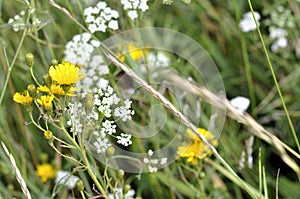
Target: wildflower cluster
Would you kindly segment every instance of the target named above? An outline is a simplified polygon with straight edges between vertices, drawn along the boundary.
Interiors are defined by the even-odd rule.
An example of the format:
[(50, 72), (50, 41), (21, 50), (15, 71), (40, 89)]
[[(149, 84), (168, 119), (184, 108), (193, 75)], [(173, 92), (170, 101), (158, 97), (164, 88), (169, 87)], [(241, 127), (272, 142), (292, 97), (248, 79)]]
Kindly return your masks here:
[(269, 38), (274, 41), (271, 46), (271, 50), (274, 52), (278, 52), (280, 49), (284, 49), (288, 47), (288, 38), (287, 40), (288, 34), (288, 29), (293, 29), (295, 26), (295, 21), (290, 9), (286, 9), (285, 7), (281, 6), (280, 6), (270, 12), (270, 17), (265, 20), (264, 23), (267, 26), (269, 26)]
[(113, 30), (117, 30), (119, 28), (117, 18), (118, 20), (119, 14), (116, 10), (114, 10), (107, 6), (108, 5), (104, 2), (100, 2), (94, 7), (89, 7), (84, 10), (85, 21), (88, 25), (88, 29), (93, 33), (98, 32), (96, 31), (106, 32), (106, 29), (109, 28)]
[[(49, 68), (48, 73), (43, 76), (44, 80), (43, 84), (39, 83), (32, 72), (32, 77), (36, 81), (36, 85), (30, 83), (25, 91), (15, 93), (13, 97), (14, 101), (25, 106), (29, 113), (32, 124), (44, 132), (42, 133), (52, 148), (57, 152), (62, 153), (56, 148), (55, 141), (62, 143), (68, 148), (76, 148), (82, 156), (84, 163), (90, 169), (86, 160), (85, 148), (93, 147), (99, 153), (104, 153), (112, 144), (111, 139), (115, 139), (117, 143), (126, 147), (132, 144), (131, 138), (132, 134), (123, 133), (118, 131), (116, 123), (117, 120), (127, 121), (131, 119), (134, 112), (131, 108), (131, 100), (122, 101), (117, 95), (114, 90), (104, 78), (100, 80), (99, 84), (90, 84), (86, 85), (78, 83), (87, 77), (87, 82), (92, 82), (103, 75), (109, 73), (108, 67), (102, 63), (104, 68), (96, 70), (97, 75), (91, 73), (94, 67), (98, 68), (99, 63), (101, 67), (102, 56), (94, 56), (90, 63), (91, 68), (86, 70), (88, 74), (83, 73), (81, 67), (66, 61), (59, 63), (54, 60)], [(70, 189), (74, 188), (76, 183), (80, 179), (65, 172), (58, 172), (56, 176), (56, 183), (65, 185)], [(56, 171), (48, 165), (42, 165), (37, 168), (37, 175), (41, 177), (42, 182), (46, 182), (47, 180), (55, 177)], [(61, 140), (49, 127), (48, 123), (52, 123), (57, 129), (63, 133), (67, 141)], [(34, 59), (32, 54), (26, 54), (26, 63), (32, 71), (34, 63)], [(36, 122), (33, 115), (35, 106), (38, 110), (40, 114)], [(95, 177), (92, 178), (101, 190), (101, 188)], [(71, 157), (68, 158), (78, 163), (79, 161)], [(41, 119), (45, 120), (42, 126)], [(93, 176), (91, 170), (88, 173)], [(77, 88), (81, 85), (83, 89)], [(99, 85), (98, 89), (95, 85)]]
[(66, 61), (70, 61), (75, 64), (88, 65), (91, 60), (91, 56), (95, 48), (99, 47), (100, 46), (100, 42), (96, 40), (93, 40), (91, 34), (89, 33), (81, 33), (83, 34), (78, 34), (73, 36), (72, 40), (68, 42), (65, 46), (64, 56)]
[(167, 159), (168, 161), (167, 157), (159, 158), (161, 159), (155, 158), (152, 157), (154, 153), (150, 148), (148, 151), (148, 157), (145, 157), (143, 160), (143, 161), (148, 167), (148, 169), (150, 173), (154, 173), (157, 172), (158, 169), (157, 166), (161, 166), (167, 164)]
[(131, 20), (135, 20), (138, 16), (138, 10), (142, 10), (140, 11), (144, 12), (150, 7), (147, 4), (148, 0), (122, 0), (120, 1), (123, 6), (124, 11), (125, 10), (128, 10), (128, 16)]
[[(198, 159), (202, 159), (204, 158), (211, 153), (210, 149), (204, 144), (200, 138), (193, 133), (191, 129), (187, 129), (187, 133), (189, 138), (192, 139), (192, 143), (190, 142), (183, 145), (179, 147), (178, 148), (177, 152), (180, 157), (184, 157), (188, 158), (187, 162), (193, 163), (191, 164), (196, 165), (198, 161)], [(198, 132), (204, 136), (207, 140), (209, 142), (214, 146), (218, 146), (218, 141), (217, 141), (212, 133), (202, 128), (198, 128)]]
[(20, 31), (18, 30), (23, 30), (25, 27), (25, 21), (24, 19), (25, 11), (21, 11), (21, 12), (8, 20), (8, 24), (12, 24), (13, 30), (16, 32)]

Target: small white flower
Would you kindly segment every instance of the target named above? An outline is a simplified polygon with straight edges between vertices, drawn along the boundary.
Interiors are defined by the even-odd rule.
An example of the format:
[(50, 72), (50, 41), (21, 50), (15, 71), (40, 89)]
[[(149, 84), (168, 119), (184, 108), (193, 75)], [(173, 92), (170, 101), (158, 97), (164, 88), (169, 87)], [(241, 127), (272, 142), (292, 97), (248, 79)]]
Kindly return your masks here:
[(279, 48), (286, 48), (288, 46), (288, 42), (287, 38), (283, 37), (278, 38), (271, 46), (271, 50), (274, 52), (277, 52)]
[[(255, 20), (254, 20), (251, 12), (248, 12), (244, 14), (243, 17), (240, 22), (239, 25), (243, 32), (247, 32), (255, 30), (256, 28)], [(259, 13), (254, 11), (254, 15), (256, 20), (258, 24), (258, 26), (260, 25), (259, 21), (261, 17)]]
[(68, 187), (68, 189), (72, 189), (76, 187), (76, 181), (80, 179), (78, 177), (73, 175), (69, 172), (67, 171), (63, 171), (61, 170), (56, 173), (55, 183), (64, 185)]
[(277, 52), (279, 48), (286, 48), (288, 45), (288, 41), (286, 37), (288, 34), (288, 33), (285, 29), (281, 28), (270, 27), (269, 29), (270, 33), (269, 35), (270, 39), (276, 39), (274, 43), (271, 45), (271, 49), (273, 52)]
[(289, 34), (288, 33), (285, 29), (281, 28), (271, 27), (269, 29), (270, 34), (269, 32), (269, 37), (270, 39), (274, 39), (278, 38), (285, 37)]
[(128, 15), (131, 19), (132, 20), (136, 19), (138, 16), (138, 14), (136, 10), (130, 10), (129, 12), (128, 10)]
[(163, 165), (167, 163), (167, 157), (163, 157), (165, 158), (162, 158), (160, 164)]
[(240, 96), (239, 96), (237, 97), (236, 97), (230, 100), (230, 102), (238, 111), (241, 115), (246, 111), (250, 104), (250, 100), (248, 98)]
[(118, 138), (117, 143), (118, 143), (124, 146), (128, 146), (132, 144), (131, 137), (133, 136), (130, 134), (121, 133), (121, 135), (119, 136), (117, 136), (117, 140)]
[(98, 154), (102, 153), (107, 152), (105, 151), (109, 148), (108, 147), (112, 146), (112, 145), (108, 139), (107, 137), (106, 139), (105, 133), (101, 132), (100, 133), (99, 138), (98, 136), (96, 140), (93, 144), (97, 151), (97, 153), (100, 153)]
[(129, 10), (128, 13), (128, 15), (131, 20), (136, 20), (134, 19), (138, 18), (138, 13), (137, 11), (139, 10), (143, 12), (144, 12), (150, 7), (147, 4), (148, 0), (122, 0), (120, 1), (123, 6), (124, 11), (125, 10)]
[(158, 169), (156, 169), (158, 168), (150, 165), (148, 167), (150, 173), (154, 173), (157, 172)]
[(144, 158), (143, 161), (143, 162), (147, 164), (151, 161), (147, 158)]
[(150, 149), (148, 151), (148, 155), (151, 157), (152, 156), (154, 152)]
[(123, 189), (121, 188), (117, 188), (115, 189), (114, 190), (114, 194), (108, 194), (108, 198), (111, 199), (134, 199), (135, 191), (132, 189), (130, 189), (123, 197)]

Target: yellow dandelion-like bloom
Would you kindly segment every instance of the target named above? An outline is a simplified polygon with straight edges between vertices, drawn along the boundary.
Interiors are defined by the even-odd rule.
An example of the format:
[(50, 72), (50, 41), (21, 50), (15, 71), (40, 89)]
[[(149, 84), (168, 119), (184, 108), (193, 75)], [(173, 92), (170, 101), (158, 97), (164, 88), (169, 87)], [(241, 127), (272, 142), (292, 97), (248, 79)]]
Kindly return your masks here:
[(30, 95), (28, 91), (29, 90), (26, 90), (24, 91), (20, 93), (21, 92), (17, 92), (13, 95), (13, 99), (14, 101), (23, 105), (30, 105), (32, 103), (33, 99)]
[[(193, 139), (193, 142), (190, 144), (186, 144), (182, 146), (178, 147), (177, 153), (180, 157), (184, 157), (188, 158), (186, 162), (190, 162), (195, 165), (198, 161), (198, 159), (202, 159), (204, 158), (211, 153), (210, 149), (204, 144), (200, 138), (193, 133), (191, 129), (187, 129), (188, 136)], [(218, 141), (217, 141), (212, 133), (202, 128), (197, 128), (198, 132), (204, 136), (213, 146), (217, 146), (218, 145)]]
[(74, 87), (70, 87), (70, 88), (67, 92), (67, 94), (64, 93), (66, 93), (60, 85), (52, 84), (50, 88), (48, 88), (48, 87), (44, 85), (45, 86), (39, 86), (38, 89), (39, 91), (49, 93), (47, 94), (51, 94), (59, 96), (67, 95), (68, 96), (75, 96), (74, 91), (75, 93), (75, 89)]
[(51, 164), (46, 163), (39, 165), (37, 165), (36, 174), (36, 175), (40, 177), (41, 181), (44, 183), (49, 179), (54, 179), (57, 171), (56, 170)]
[(129, 43), (129, 44), (126, 45), (126, 52), (124, 50), (123, 51), (121, 46), (118, 47), (118, 48), (121, 52), (117, 54), (119, 59), (124, 62), (126, 59), (126, 55), (125, 53), (128, 52), (130, 56), (133, 61), (136, 61), (142, 58), (149, 53), (149, 49), (142, 49), (137, 46), (137, 45)]
[(41, 97), (37, 99), (37, 102), (44, 107), (44, 109), (48, 111), (52, 110), (52, 102), (54, 98), (54, 95), (45, 95), (41, 96)]
[(49, 69), (49, 74), (52, 80), (61, 85), (71, 85), (83, 79), (84, 78), (84, 74), (79, 72), (80, 68), (71, 63), (67, 62), (61, 62), (63, 63), (53, 66), (52, 65)]

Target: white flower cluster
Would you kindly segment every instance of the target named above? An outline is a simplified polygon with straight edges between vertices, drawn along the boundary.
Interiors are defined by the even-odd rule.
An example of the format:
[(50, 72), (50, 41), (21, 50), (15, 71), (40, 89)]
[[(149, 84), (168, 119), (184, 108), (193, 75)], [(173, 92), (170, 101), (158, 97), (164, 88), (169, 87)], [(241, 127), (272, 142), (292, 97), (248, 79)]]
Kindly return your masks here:
[(118, 143), (124, 146), (128, 146), (132, 144), (131, 137), (133, 136), (130, 134), (121, 133), (120, 136), (117, 136), (117, 140), (118, 138), (117, 143)]
[(95, 131), (94, 130), (94, 135), (96, 136), (96, 140), (97, 141), (93, 142), (93, 144), (96, 149), (97, 153), (101, 154), (102, 153), (107, 152), (105, 151), (109, 148), (108, 147), (112, 146), (111, 142), (110, 142), (105, 133), (100, 131), (101, 132)]
[(138, 10), (142, 10), (140, 11), (144, 12), (150, 7), (147, 4), (148, 0), (121, 0), (121, 4), (123, 5), (123, 9), (126, 10), (128, 10), (128, 15), (131, 20), (133, 20), (137, 18), (138, 16)]
[(75, 135), (85, 133), (85, 134), (89, 133), (88, 140), (94, 140), (92, 144), (95, 148), (98, 153), (104, 153), (112, 144), (108, 138), (110, 136), (116, 138), (118, 143), (124, 146), (128, 146), (132, 143), (131, 139), (132, 135), (130, 134), (121, 133), (121, 134), (116, 136), (116, 130), (117, 126), (114, 121), (111, 121), (110, 118), (114, 113), (114, 116), (119, 118), (125, 121), (129, 120), (134, 113), (131, 109), (131, 101), (125, 99), (124, 106), (120, 105), (119, 104), (121, 100), (114, 92), (113, 88), (108, 85), (108, 86), (103, 89), (99, 88), (98, 92), (93, 94), (85, 92), (81, 94), (81, 100), (78, 102), (69, 103), (69, 107), (68, 111), (70, 116), (70, 120), (66, 123), (70, 127), (70, 131)]
[(69, 188), (67, 189), (72, 189), (76, 187), (76, 181), (80, 179), (78, 177), (71, 174), (70, 172), (61, 170), (56, 173), (55, 183), (67, 186)]
[(20, 30), (23, 30), (25, 27), (25, 21), (23, 17), (24, 17), (25, 13), (25, 11), (21, 11), (21, 12), (8, 20), (8, 24), (11, 24), (13, 28), (14, 31), (17, 32)]
[(276, 41), (271, 45), (271, 49), (273, 52), (277, 52), (279, 49), (280, 48), (286, 48), (288, 45), (288, 41), (286, 37), (288, 34), (288, 33), (285, 29), (281, 28), (277, 28), (272, 26), (269, 29), (269, 37), (270, 39), (274, 39)]
[(169, 56), (168, 58), (164, 53), (160, 52), (159, 52), (156, 54), (152, 52), (150, 52), (147, 58), (148, 65), (150, 68), (165, 67), (169, 66), (170, 62)]
[(157, 165), (163, 165), (167, 163), (167, 157), (164, 157), (160, 159), (153, 159), (152, 157), (154, 153), (150, 148), (148, 151), (148, 154), (149, 158), (144, 158), (143, 161), (147, 166), (148, 164), (148, 169), (150, 173), (153, 173), (158, 171)]
[(97, 120), (98, 120), (99, 116), (94, 107), (92, 110), (88, 112), (86, 110), (86, 106), (85, 106), (80, 102), (77, 103), (69, 103), (69, 110), (70, 120), (67, 121), (67, 125), (71, 127), (69, 131), (73, 133), (76, 134), (74, 135), (83, 133), (85, 127), (86, 128), (90, 128), (94, 127)]
[(114, 111), (114, 115), (117, 117), (122, 118), (122, 121), (126, 121), (132, 119), (132, 117), (131, 116), (135, 114), (134, 110), (131, 110), (131, 105), (132, 101), (131, 101), (127, 99), (127, 100), (124, 101), (125, 106), (120, 106), (115, 109)]
[(80, 64), (84, 65), (88, 64), (91, 60), (92, 52), (93, 54), (94, 49), (100, 46), (100, 42), (92, 39), (92, 37), (90, 33), (84, 33), (75, 35), (72, 40), (67, 43), (65, 47), (64, 55), (66, 61), (69, 61), (75, 64)]
[(114, 190), (114, 194), (108, 194), (108, 198), (111, 199), (134, 199), (135, 191), (132, 189), (130, 189), (124, 196), (123, 193), (123, 188), (117, 188), (115, 189)]
[(116, 94), (114, 92), (113, 88), (109, 86), (104, 90), (100, 89), (98, 92), (98, 95), (95, 95), (95, 106), (97, 107), (98, 111), (104, 114), (107, 118), (111, 117), (112, 111), (112, 107), (113, 105), (117, 105), (120, 101), (120, 100)]
[(82, 72), (86, 74), (85, 78), (80, 82), (78, 84), (79, 87), (83, 87), (84, 88), (82, 89), (95, 87), (103, 89), (107, 88), (109, 82), (105, 79), (101, 77), (109, 73), (109, 69), (107, 65), (104, 63), (103, 58), (103, 57), (99, 55), (96, 55), (92, 57), (90, 62), (82, 67)]
[(88, 29), (93, 33), (98, 32), (96, 31), (106, 32), (106, 29), (109, 28), (115, 30), (119, 29), (118, 25), (118, 21), (117, 20), (119, 16), (119, 13), (115, 10), (114, 10), (109, 7), (108, 7), (106, 3), (101, 1), (94, 7), (89, 7), (84, 10), (85, 21), (88, 25)]
[[(240, 29), (241, 28), (243, 32), (248, 32), (252, 31), (256, 29), (256, 24), (251, 12), (248, 12), (243, 15), (243, 20), (242, 18), (239, 24)], [(259, 21), (261, 17), (259, 13), (255, 11), (254, 10), (254, 15), (256, 20), (258, 24), (259, 27), (260, 23)]]
[(283, 28), (289, 27), (287, 28), (294, 28), (296, 24), (295, 19), (293, 15), (291, 10), (286, 8), (282, 6), (280, 6), (275, 9), (272, 10), (270, 14), (270, 18), (267, 19), (263, 22), (267, 25), (270, 26), (270, 25)]

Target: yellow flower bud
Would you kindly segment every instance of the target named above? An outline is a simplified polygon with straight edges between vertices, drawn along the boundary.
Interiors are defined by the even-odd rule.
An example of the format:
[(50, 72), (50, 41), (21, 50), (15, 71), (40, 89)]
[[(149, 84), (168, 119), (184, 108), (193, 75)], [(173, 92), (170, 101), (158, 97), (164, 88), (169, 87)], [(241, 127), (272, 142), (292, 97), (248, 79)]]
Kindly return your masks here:
[(79, 192), (82, 192), (84, 189), (84, 185), (82, 181), (83, 180), (77, 180), (76, 183), (76, 187)]
[(25, 56), (25, 62), (27, 66), (31, 68), (34, 64), (34, 57), (32, 53), (27, 53)]
[(109, 156), (113, 155), (115, 151), (114, 147), (110, 146), (109, 146), (106, 152), (108, 156)]
[(47, 130), (45, 131), (44, 132), (44, 136), (49, 142), (50, 143), (54, 142), (53, 141), (53, 133), (51, 131)]
[(27, 89), (29, 93), (29, 95), (33, 98), (35, 98), (37, 94), (37, 90), (35, 85), (33, 84), (29, 84), (27, 87)]

